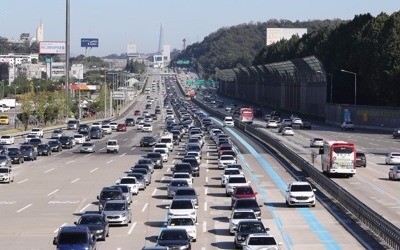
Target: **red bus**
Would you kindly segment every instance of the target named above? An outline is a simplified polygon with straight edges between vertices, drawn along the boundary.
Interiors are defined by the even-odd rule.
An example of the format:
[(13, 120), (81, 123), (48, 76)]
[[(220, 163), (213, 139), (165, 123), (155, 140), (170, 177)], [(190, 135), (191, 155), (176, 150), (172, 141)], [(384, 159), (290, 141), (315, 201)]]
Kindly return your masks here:
[(334, 174), (347, 176), (348, 177), (352, 177), (356, 172), (356, 149), (355, 144), (342, 141), (325, 141), (323, 147), (323, 154), (321, 155), (322, 169), (323, 172), (328, 175)]
[(242, 122), (252, 124), (254, 115), (253, 110), (252, 108), (241, 108), (239, 114), (239, 120)]

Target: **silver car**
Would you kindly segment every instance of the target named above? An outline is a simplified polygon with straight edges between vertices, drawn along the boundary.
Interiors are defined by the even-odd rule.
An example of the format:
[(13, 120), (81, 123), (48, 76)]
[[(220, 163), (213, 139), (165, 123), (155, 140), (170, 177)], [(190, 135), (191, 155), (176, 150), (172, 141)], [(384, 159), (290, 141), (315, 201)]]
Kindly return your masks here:
[(176, 180), (171, 180), (171, 181), (167, 187), (167, 194), (168, 198), (173, 198), (175, 194), (176, 191), (181, 188), (185, 188), (190, 187), (189, 182), (188, 184), (187, 180), (183, 180), (175, 179)]
[(0, 155), (0, 167), (6, 167), (11, 168), (12, 164), (12, 162), (11, 158), (7, 155)]
[(114, 224), (117, 225), (124, 225), (129, 226), (127, 225), (131, 222), (132, 216), (131, 209), (128, 204), (126, 200), (108, 200), (104, 205), (102, 212), (106, 217), (110, 225)]
[(111, 188), (118, 188), (122, 190), (123, 194), (123, 197), (124, 195), (126, 202), (127, 200), (128, 204), (131, 204), (132, 202), (132, 194), (129, 186), (125, 185), (114, 185), (116, 186), (111, 186)]
[(95, 147), (94, 143), (86, 142), (82, 144), (80, 149), (80, 153), (94, 153), (95, 151)]

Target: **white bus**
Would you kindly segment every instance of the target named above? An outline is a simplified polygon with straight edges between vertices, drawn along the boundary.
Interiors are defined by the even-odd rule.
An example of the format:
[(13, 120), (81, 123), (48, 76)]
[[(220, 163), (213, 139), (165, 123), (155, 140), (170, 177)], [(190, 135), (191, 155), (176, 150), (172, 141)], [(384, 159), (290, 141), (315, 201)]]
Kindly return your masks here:
[(329, 176), (333, 174), (339, 175), (343, 175), (348, 177), (352, 177), (356, 172), (356, 149), (354, 144), (343, 141), (324, 141), (323, 147), (321, 150), (322, 156), (321, 154), (322, 171)]

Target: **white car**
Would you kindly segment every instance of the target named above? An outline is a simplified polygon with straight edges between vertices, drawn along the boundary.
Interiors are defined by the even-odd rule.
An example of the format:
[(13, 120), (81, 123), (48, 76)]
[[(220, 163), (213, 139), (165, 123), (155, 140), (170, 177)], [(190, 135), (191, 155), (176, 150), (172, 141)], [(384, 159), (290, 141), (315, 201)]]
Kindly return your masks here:
[(3, 144), (10, 145), (14, 144), (15, 138), (14, 140), (14, 136), (10, 135), (2, 135), (0, 138), (0, 144)]
[(169, 154), (169, 149), (167, 144), (163, 143), (156, 143), (153, 148), (154, 149), (158, 148), (163, 149), (165, 149)]
[(57, 129), (53, 131), (51, 137), (51, 139), (58, 139), (65, 134), (63, 132), (61, 129)]
[(248, 186), (250, 183), (251, 182), (247, 181), (244, 175), (230, 175), (226, 182), (225, 186), (226, 190), (226, 195), (227, 197), (231, 196), (231, 195), (236, 187), (243, 186)]
[(154, 152), (160, 153), (162, 157), (163, 161), (163, 162), (167, 162), (168, 160), (169, 154), (167, 150), (163, 148), (154, 148), (153, 151)]
[(248, 235), (244, 243), (243, 244), (243, 250), (261, 250), (265, 249), (272, 250), (279, 250), (282, 243), (276, 241), (275, 237), (269, 233), (255, 233), (257, 234), (252, 234)]
[(234, 121), (232, 117), (230, 116), (226, 116), (224, 119), (224, 126), (226, 126), (233, 127), (234, 125)]
[(101, 128), (102, 126), (103, 125), (99, 122), (94, 122), (91, 127), (97, 127)]
[(150, 124), (144, 123), (146, 124), (143, 124), (142, 128), (142, 132), (152, 132), (153, 130), (153, 126)]
[(322, 138), (314, 138), (310, 140), (310, 147), (323, 147), (323, 144), (324, 142)]
[(189, 216), (171, 216), (167, 223), (167, 229), (185, 229), (193, 242), (196, 242), (197, 236), (197, 231), (196, 227), (197, 223)]
[(244, 175), (242, 171), (240, 169), (236, 168), (225, 168), (223, 173), (221, 173), (221, 186), (224, 187), (225, 187), (226, 183), (229, 178), (229, 176), (234, 175)]
[(236, 164), (236, 158), (234, 156), (230, 155), (225, 155), (221, 156), (218, 160), (218, 167), (220, 168), (224, 168), (228, 165), (232, 164)]
[(306, 205), (310, 206), (315, 207), (316, 201), (314, 192), (317, 191), (307, 182), (297, 181), (293, 181), (288, 184), (288, 188), (286, 190), (286, 205), (289, 207), (295, 205)]
[(355, 128), (355, 124), (353, 122), (349, 121), (344, 121), (341, 125), (341, 130), (354, 130)]
[(43, 138), (44, 134), (43, 129), (41, 128), (33, 128), (30, 132), (30, 134), (36, 134), (39, 138)]
[(266, 128), (277, 128), (278, 126), (278, 122), (275, 120), (270, 119), (270, 120), (267, 121)]
[(114, 122), (111, 122), (109, 126), (110, 126), (113, 131), (115, 131), (117, 129), (118, 123)]
[(389, 171), (389, 180), (396, 180), (400, 179), (400, 166), (396, 165), (397, 166), (392, 166)]
[(385, 159), (385, 164), (391, 164), (389, 165), (396, 164), (400, 164), (400, 153), (398, 152), (390, 152), (392, 153), (388, 153)]
[(149, 122), (153, 122), (153, 120), (152, 116), (148, 115), (146, 115), (144, 119), (144, 122), (148, 123)]
[(144, 123), (145, 125), (144, 121), (139, 121), (141, 122), (137, 123), (137, 130), (142, 130)]
[(76, 134), (73, 136), (77, 144), (84, 144), (82, 143), (86, 142), (86, 138), (81, 134)]
[(253, 210), (249, 209), (236, 209), (232, 211), (230, 217), (228, 217), (229, 221), (229, 230), (232, 235), (235, 233), (235, 228), (236, 230), (237, 226), (241, 220), (253, 220), (251, 219), (258, 220), (257, 217), (257, 216)]
[(130, 187), (131, 193), (137, 195), (139, 191), (139, 185), (137, 179), (134, 177), (122, 177), (115, 183), (118, 185), (125, 185)]
[(284, 127), (282, 130), (282, 134), (283, 136), (287, 135), (290, 136), (294, 136), (294, 132), (293, 128), (289, 127)]
[(178, 179), (181, 180), (186, 180), (190, 187), (192, 187), (193, 183), (193, 176), (190, 174), (189, 173), (177, 172), (178, 173), (174, 173), (172, 177), (171, 181), (174, 180)]
[(39, 138), (40, 137), (36, 134), (31, 134), (31, 133), (27, 135), (26, 135), (24, 139), (25, 144), (26, 143), (29, 143), (31, 139), (35, 138)]
[(293, 118), (292, 121), (292, 125), (296, 125), (301, 126), (303, 123), (301, 119), (299, 118)]
[(112, 134), (112, 129), (110, 125), (102, 125), (101, 128), (104, 132), (106, 134)]
[(165, 206), (168, 210), (167, 217), (168, 220), (174, 216), (188, 216), (192, 218), (196, 223), (197, 221), (197, 206), (195, 206), (193, 201), (189, 199), (187, 200), (172, 200), (172, 202), (170, 206)]

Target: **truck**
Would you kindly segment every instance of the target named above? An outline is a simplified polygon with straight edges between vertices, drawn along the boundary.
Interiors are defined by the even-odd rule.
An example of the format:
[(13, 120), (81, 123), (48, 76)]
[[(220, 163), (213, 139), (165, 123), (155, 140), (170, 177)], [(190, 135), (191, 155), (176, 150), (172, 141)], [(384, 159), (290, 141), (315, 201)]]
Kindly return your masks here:
[(4, 98), (6, 99), (1, 99), (0, 102), (0, 106), (3, 106), (4, 105), (10, 108), (15, 108), (16, 106), (16, 99), (8, 98)]
[(106, 144), (106, 147), (107, 153), (115, 153), (117, 154), (119, 150), (119, 145), (117, 140), (108, 140)]

